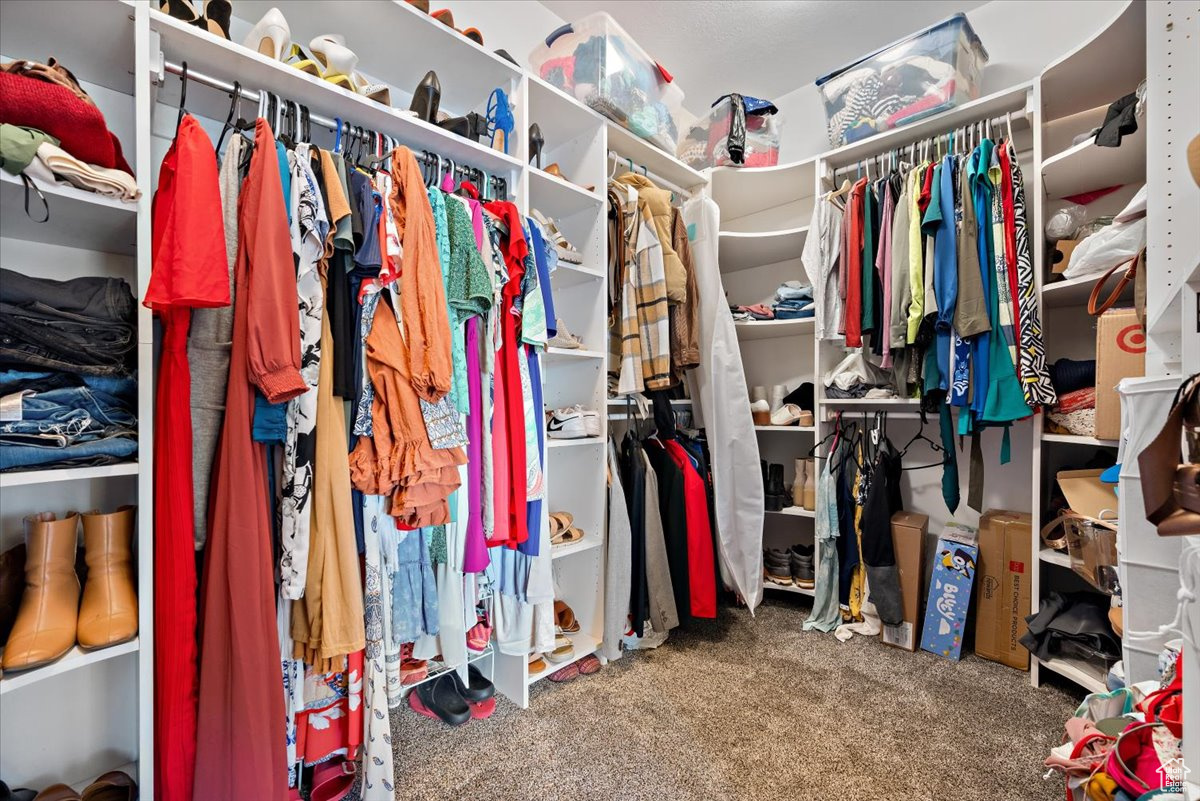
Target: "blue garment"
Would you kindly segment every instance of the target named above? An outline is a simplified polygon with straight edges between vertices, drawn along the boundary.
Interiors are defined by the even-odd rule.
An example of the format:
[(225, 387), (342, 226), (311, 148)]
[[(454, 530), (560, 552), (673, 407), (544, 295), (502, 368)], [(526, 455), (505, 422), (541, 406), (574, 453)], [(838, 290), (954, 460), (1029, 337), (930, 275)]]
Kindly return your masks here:
[(815, 629), (824, 632), (833, 631), (841, 622), (838, 600), (838, 579), (839, 571), (837, 541), (839, 533), (837, 495), (834, 478), (826, 463), (818, 462), (821, 466), (818, 472), (817, 485), (818, 506), (816, 513), (814, 538), (817, 552), (817, 567), (815, 579), (815, 595), (811, 614), (801, 627), (806, 631)]
[(557, 260), (557, 255), (553, 248), (547, 247), (547, 242), (541, 229), (534, 219), (526, 219), (531, 235), (531, 245), (530, 250), (534, 253), (537, 270), (537, 277), (545, 310), (547, 337), (553, 337), (557, 334), (556, 323), (556, 317), (550, 280), (549, 253)]
[[(950, 355), (954, 314), (957, 301), (957, 234), (955, 222), (954, 191), (955, 156), (947, 154), (940, 168), (936, 168), (934, 179), (938, 186), (938, 212), (933, 219), (936, 223), (934, 251), (934, 290), (938, 308), (935, 326), (939, 374), (939, 389), (949, 390), (952, 378), (950, 370)], [(931, 215), (927, 211), (926, 224), (930, 223)], [(930, 211), (934, 205), (931, 201)]]
[(389, 537), (396, 537), (396, 569), (392, 574), (392, 642), (402, 643), (414, 641), (423, 634), (433, 636), (439, 633), (438, 597), (436, 584), (430, 557), (429, 544), (432, 532), (430, 528), (421, 528), (410, 531), (398, 531), (394, 526), (384, 526), (385, 531), (390, 527)]
[(276, 147), (280, 173), (284, 206), (287, 213), (288, 221), (290, 226), (291, 220), (290, 192), (291, 180), (291, 172), (287, 156), (287, 150), (285, 146), (282, 142), (276, 141)]
[(786, 285), (782, 285), (775, 291), (775, 296), (776, 300), (781, 301), (802, 299), (811, 301), (813, 298), (813, 290), (811, 286), (792, 287)]
[(0, 372), (0, 397), (24, 391), (20, 401), (20, 420), (0, 423), (0, 469), (32, 468), (42, 466), (85, 466), (106, 464), (127, 459), (137, 451), (136, 416), (136, 382), (131, 378), (88, 376), (60, 373), (11, 370)]
[[(968, 168), (968, 185), (971, 190), (971, 198), (963, 201), (973, 203), (976, 217), (977, 244), (980, 267), (984, 308), (988, 309), (991, 325), (995, 327), (996, 319), (991, 316), (992, 300), (995, 293), (994, 250), (991, 221), (992, 186), (986, 173), (990, 157), (990, 140), (985, 140), (984, 144), (974, 150), (970, 157)], [(963, 435), (976, 431), (978, 419), (983, 412), (988, 384), (989, 364), (991, 345), (991, 329), (974, 336), (971, 341), (971, 360), (974, 391), (970, 402), (970, 414), (960, 414), (958, 421), (958, 432)]]
[[(529, 535), (526, 541), (518, 545), (518, 551), (530, 557), (539, 556), (540, 546), (541, 519), (544, 499), (528, 500), (527, 507), (527, 526)], [(532, 405), (533, 409), (543, 409), (542, 377), (541, 379), (539, 358), (535, 348), (525, 347), (531, 384)], [(539, 455), (539, 460), (545, 476), (546, 458), (545, 437), (544, 426), (537, 425), (537, 444)], [(514, 471), (514, 477), (519, 476), (524, 471)]]

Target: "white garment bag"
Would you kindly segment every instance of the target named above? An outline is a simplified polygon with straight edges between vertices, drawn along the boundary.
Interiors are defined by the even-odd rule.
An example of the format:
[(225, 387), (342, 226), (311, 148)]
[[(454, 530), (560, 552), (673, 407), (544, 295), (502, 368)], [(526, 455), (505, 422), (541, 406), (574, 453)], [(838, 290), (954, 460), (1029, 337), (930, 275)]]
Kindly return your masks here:
[(723, 287), (718, 265), (719, 209), (710, 198), (694, 198), (683, 207), (684, 220), (688, 227), (700, 305), (698, 316), (700, 356), (700, 366), (689, 372), (696, 424), (705, 427), (710, 452), (721, 578), (739, 594), (752, 612), (762, 600), (763, 569), (762, 546), (764, 499), (757, 438), (753, 423), (738, 339)]

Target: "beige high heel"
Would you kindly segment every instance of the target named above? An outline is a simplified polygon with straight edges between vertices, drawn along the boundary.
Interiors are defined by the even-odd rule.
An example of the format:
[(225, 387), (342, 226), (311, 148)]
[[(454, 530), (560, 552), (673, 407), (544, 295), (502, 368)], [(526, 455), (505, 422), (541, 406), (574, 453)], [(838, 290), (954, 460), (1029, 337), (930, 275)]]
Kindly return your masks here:
[(278, 8), (271, 8), (255, 25), (243, 41), (244, 46), (277, 61), (283, 61), (287, 55), (291, 55), (291, 46), (290, 29), (285, 18)]

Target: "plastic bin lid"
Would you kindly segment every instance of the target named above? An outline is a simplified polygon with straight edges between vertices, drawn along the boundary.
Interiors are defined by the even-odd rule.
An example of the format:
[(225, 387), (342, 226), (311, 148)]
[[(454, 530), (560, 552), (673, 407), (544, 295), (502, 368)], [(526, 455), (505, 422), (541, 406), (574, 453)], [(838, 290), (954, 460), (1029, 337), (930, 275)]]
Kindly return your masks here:
[(878, 49), (870, 54), (862, 56), (830, 73), (817, 79), (814, 84), (818, 87), (861, 63), (877, 56), (890, 49), (913, 40), (930, 33), (952, 25), (961, 23), (964, 27), (970, 41), (979, 47), (986, 62), (988, 54), (980, 39), (973, 29), (965, 13), (960, 12), (944, 20), (915, 33), (909, 35)]

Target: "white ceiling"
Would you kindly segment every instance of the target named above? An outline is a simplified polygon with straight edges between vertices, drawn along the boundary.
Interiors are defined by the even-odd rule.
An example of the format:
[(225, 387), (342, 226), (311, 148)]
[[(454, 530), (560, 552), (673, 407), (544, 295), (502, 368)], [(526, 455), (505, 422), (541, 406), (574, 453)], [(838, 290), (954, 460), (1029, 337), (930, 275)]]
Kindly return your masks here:
[(694, 113), (701, 113), (719, 96), (733, 92), (774, 100), (865, 54), (960, 11), (969, 11), (987, 0), (691, 0), (687, 2), (642, 2), (631, 0), (541, 0), (546, 7), (569, 22), (597, 11), (607, 11), (639, 44), (676, 77), (686, 96), (685, 105)]

